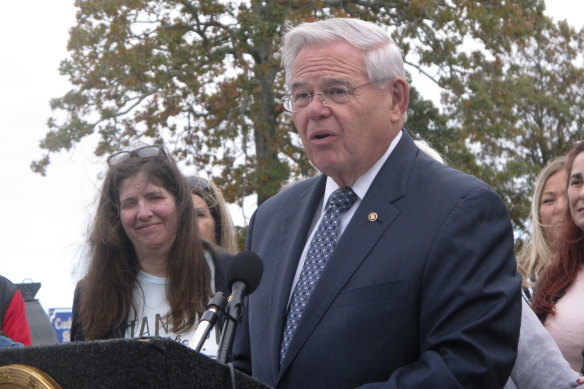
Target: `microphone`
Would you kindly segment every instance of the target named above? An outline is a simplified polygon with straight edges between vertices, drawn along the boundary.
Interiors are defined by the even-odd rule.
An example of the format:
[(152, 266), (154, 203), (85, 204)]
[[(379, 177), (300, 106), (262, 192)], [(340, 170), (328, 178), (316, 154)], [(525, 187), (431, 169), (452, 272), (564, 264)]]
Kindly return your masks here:
[(246, 251), (236, 255), (229, 265), (227, 273), (228, 284), (231, 289), (231, 295), (228, 300), (226, 315), (226, 319), (221, 334), (217, 359), (219, 362), (226, 363), (231, 351), (237, 324), (240, 320), (243, 310), (243, 301), (245, 297), (253, 292), (259, 284), (263, 273), (263, 265), (261, 260), (258, 255), (250, 251)]
[(216, 323), (219, 313), (224, 311), (227, 301), (225, 295), (221, 292), (217, 292), (206, 306), (206, 311), (202, 316), (199, 322), (190, 343), (195, 345), (195, 350), (199, 352), (207, 339), (211, 330)]

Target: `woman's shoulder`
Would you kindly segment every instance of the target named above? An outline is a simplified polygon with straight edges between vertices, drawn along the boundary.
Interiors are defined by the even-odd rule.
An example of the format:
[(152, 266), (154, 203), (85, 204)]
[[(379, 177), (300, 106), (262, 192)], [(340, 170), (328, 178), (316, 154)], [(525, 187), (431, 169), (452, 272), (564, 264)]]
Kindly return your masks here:
[(205, 250), (206, 250), (210, 253), (212, 258), (216, 265), (219, 263), (229, 263), (233, 259), (234, 255), (223, 248), (215, 244), (207, 242), (204, 242), (203, 246)]
[(215, 282), (216, 290), (221, 292), (228, 293), (230, 288), (229, 287), (227, 277), (228, 269), (229, 265), (234, 257), (233, 254), (220, 247), (216, 245), (205, 242), (204, 246), (207, 251), (211, 256), (215, 270)]

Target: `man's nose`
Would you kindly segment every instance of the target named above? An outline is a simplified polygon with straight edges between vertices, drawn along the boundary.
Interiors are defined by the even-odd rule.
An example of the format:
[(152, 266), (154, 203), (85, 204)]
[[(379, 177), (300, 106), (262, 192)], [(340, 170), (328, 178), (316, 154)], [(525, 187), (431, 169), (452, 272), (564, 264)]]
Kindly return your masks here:
[(318, 118), (326, 116), (331, 112), (330, 108), (327, 104), (323, 93), (315, 93), (311, 101), (308, 106), (309, 114), (310, 118)]

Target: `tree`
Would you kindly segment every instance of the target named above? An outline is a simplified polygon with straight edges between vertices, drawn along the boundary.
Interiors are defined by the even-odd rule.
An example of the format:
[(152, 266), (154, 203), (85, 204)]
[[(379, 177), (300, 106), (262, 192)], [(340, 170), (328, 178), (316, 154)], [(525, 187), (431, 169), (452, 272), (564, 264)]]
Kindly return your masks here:
[(470, 145), (475, 145), (480, 163), (476, 174), (493, 185), (506, 202), (517, 230), (526, 231), (526, 218), (530, 211), (530, 203), (533, 185), (540, 170), (553, 159), (566, 153), (581, 136), (584, 122), (584, 70), (576, 61), (581, 61), (584, 50), (584, 31), (576, 32), (564, 22), (556, 24), (545, 18), (540, 28), (535, 29), (533, 36), (524, 42), (514, 43), (510, 50), (487, 61), (484, 57), (478, 56), (472, 59), (474, 71), (469, 74), (464, 86), (451, 95), (459, 104), (450, 103), (454, 109), (452, 117), (458, 117), (463, 124), (463, 132)]
[[(67, 94), (50, 102), (53, 110), (67, 114), (64, 120), (48, 119), (49, 131), (39, 146), (47, 151), (45, 156), (32, 164), (32, 169), (44, 175), (52, 153), (71, 147), (88, 135), (99, 134), (100, 140), (95, 152), (98, 156), (126, 146), (136, 140), (149, 140), (169, 146), (176, 157), (184, 163), (213, 173), (228, 201), (233, 202), (255, 192), (260, 203), (277, 192), (283, 183), (314, 174), (314, 169), (305, 158), (299, 139), (279, 100), (285, 91), (278, 53), (279, 43), (287, 22), (311, 21), (335, 15), (363, 18), (386, 26), (403, 52), (408, 71), (419, 73), (443, 90), (442, 109), (423, 97), (413, 82), (407, 127), (414, 135), (427, 139), (448, 158), (451, 165), (485, 178), (497, 187), (504, 188), (488, 176), (488, 161), (476, 161), (473, 143), (478, 141), (473, 131), (491, 134), (494, 129), (468, 126), (475, 112), (462, 107), (474, 98), (476, 78), (482, 69), (490, 78), (500, 58), (511, 59), (516, 47), (527, 47), (535, 33), (544, 28), (543, 0), (456, 0), (336, 1), (314, 0), (243, 1), (177, 0), (77, 0), (77, 25), (71, 29), (68, 47), (71, 56), (60, 64), (60, 72), (68, 77), (73, 87)], [(505, 100), (494, 91), (488, 95), (490, 109)]]

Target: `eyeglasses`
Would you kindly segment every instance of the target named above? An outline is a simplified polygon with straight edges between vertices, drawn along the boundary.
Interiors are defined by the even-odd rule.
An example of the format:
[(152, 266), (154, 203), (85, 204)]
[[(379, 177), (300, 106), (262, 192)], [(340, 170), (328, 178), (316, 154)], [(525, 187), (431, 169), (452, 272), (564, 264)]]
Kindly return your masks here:
[(328, 88), (323, 89), (321, 93), (316, 93), (305, 91), (298, 91), (284, 96), (281, 100), (283, 103), (285, 109), (290, 112), (297, 112), (298, 109), (306, 107), (311, 103), (314, 96), (319, 96), (322, 104), (327, 105), (327, 101), (337, 104), (344, 104), (348, 102), (350, 94), (355, 94), (355, 90), (379, 81), (372, 81), (365, 84), (351, 88), (348, 88), (343, 85), (327, 87)]
[(167, 154), (165, 152), (163, 147), (159, 145), (154, 146), (146, 146), (138, 148), (134, 150), (128, 151), (123, 151), (117, 152), (111, 155), (107, 158), (107, 162), (110, 167), (120, 164), (129, 158), (135, 156), (141, 158), (152, 158), (162, 154), (168, 158)]
[(201, 189), (204, 190), (210, 191), (210, 186), (208, 181), (204, 178), (196, 176), (189, 176), (191, 177), (187, 177), (187, 183), (192, 187), (196, 187)]

